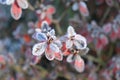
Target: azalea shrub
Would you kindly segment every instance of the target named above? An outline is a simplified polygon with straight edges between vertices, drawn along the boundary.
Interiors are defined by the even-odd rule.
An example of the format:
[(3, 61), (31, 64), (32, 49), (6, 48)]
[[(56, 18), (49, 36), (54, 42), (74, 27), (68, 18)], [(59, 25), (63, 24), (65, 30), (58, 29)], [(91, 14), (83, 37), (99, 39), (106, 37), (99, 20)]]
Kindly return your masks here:
[(120, 0), (0, 0), (0, 58), (0, 80), (120, 80)]

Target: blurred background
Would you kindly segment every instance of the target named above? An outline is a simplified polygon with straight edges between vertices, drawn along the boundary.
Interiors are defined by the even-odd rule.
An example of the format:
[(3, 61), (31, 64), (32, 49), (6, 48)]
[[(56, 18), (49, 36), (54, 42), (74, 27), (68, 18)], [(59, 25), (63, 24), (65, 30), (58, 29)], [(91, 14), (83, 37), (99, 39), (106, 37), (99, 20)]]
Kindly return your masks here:
[[(12, 6), (4, 3), (5, 0), (0, 0), (0, 80), (120, 80), (120, 0), (27, 0), (28, 5), (28, 9), (22, 9), (22, 13), (19, 19), (16, 20), (16, 16), (10, 15), (12, 14), (11, 10)], [(87, 40), (88, 46), (90, 50), (89, 51), (86, 56), (82, 56), (85, 62), (85, 68), (84, 72), (80, 73), (79, 73), (73, 68), (72, 64), (67, 63), (66, 61), (66, 57), (61, 61), (50, 61), (45, 58), (45, 56), (40, 57), (36, 57), (32, 55), (31, 51), (33, 46), (36, 42), (37, 41), (32, 38), (33, 33), (35, 32), (35, 28), (40, 28), (41, 24), (45, 19), (51, 27), (51, 28), (55, 29), (57, 37), (58, 36), (59, 37), (65, 34), (69, 25), (73, 26), (76, 32), (79, 34), (83, 35)], [(19, 14), (19, 9), (17, 13), (15, 6), (13, 9), (13, 13)]]

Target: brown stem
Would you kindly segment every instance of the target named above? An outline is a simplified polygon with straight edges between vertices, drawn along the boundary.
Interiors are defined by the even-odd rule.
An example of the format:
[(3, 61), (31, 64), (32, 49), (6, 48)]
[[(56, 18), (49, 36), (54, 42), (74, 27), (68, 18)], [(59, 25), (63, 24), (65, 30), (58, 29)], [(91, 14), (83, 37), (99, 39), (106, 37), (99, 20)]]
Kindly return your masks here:
[(36, 10), (35, 9), (28, 1), (29, 7), (28, 8), (32, 11)]
[(100, 25), (102, 25), (109, 13), (111, 9), (111, 7), (108, 7), (102, 18), (100, 22)]

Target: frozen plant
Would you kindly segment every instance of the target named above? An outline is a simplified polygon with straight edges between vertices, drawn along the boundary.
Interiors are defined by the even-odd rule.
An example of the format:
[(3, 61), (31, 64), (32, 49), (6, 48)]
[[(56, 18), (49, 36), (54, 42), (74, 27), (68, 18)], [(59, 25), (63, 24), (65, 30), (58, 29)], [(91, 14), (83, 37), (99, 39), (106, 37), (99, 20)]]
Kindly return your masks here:
[[(52, 60), (56, 59), (60, 61), (63, 59), (63, 56), (66, 50), (62, 49), (64, 45), (61, 44), (64, 43), (65, 43), (65, 47), (67, 48), (64, 48), (70, 51), (69, 53), (70, 53), (67, 58), (67, 62), (74, 63), (74, 65), (75, 69), (79, 72), (83, 72), (85, 67), (84, 62), (84, 60), (79, 56), (81, 55), (86, 54), (89, 50), (89, 48), (87, 46), (87, 42), (86, 38), (81, 35), (76, 33), (72, 26), (69, 26), (67, 30), (67, 34), (63, 37), (62, 37), (64, 40), (64, 42), (59, 40), (60, 39), (56, 37), (55, 34), (55, 30), (50, 28), (45, 20), (44, 22), (43, 20), (41, 28), (36, 29), (36, 32), (33, 36), (33, 38), (39, 41), (39, 43), (38, 43), (33, 46), (32, 53), (35, 56), (42, 56), (44, 52), (45, 54), (45, 55), (48, 60)], [(80, 55), (79, 54), (80, 52)]]
[(45, 55), (48, 60), (54, 60), (52, 59), (62, 60), (62, 56), (63, 57), (60, 50), (61, 45), (60, 41), (56, 38), (54, 29), (50, 29), (50, 28), (47, 23), (47, 22), (44, 21), (42, 24), (42, 25), (41, 29), (36, 29), (36, 32), (33, 37), (40, 42), (36, 44), (35, 44), (32, 51), (32, 54), (36, 56), (41, 56), (45, 51)]

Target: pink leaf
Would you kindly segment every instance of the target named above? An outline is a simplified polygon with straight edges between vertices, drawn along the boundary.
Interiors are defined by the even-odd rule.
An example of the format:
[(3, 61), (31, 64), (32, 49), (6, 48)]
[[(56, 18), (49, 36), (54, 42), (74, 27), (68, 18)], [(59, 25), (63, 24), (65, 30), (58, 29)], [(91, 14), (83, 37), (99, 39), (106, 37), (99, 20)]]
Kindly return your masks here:
[(12, 4), (11, 9), (11, 14), (14, 19), (17, 20), (21, 17), (22, 13), (22, 10), (18, 5), (16, 1)]
[(54, 54), (53, 50), (50, 50), (52, 49), (48, 46), (46, 49), (45, 54), (46, 58), (51, 61), (52, 60), (54, 60), (55, 56), (55, 52)]
[(0, 63), (5, 63), (5, 59), (3, 55), (0, 55)]
[(63, 55), (59, 52), (60, 53), (55, 53), (55, 59), (59, 60), (60, 61), (64, 60), (63, 59)]
[(52, 6), (48, 6), (47, 12), (45, 12), (49, 15), (51, 15), (55, 13), (56, 11), (54, 7)]
[(79, 72), (83, 72), (85, 67), (84, 61), (83, 60), (79, 55), (75, 55), (74, 68)]
[(80, 13), (84, 16), (88, 16), (89, 14), (89, 12), (87, 8), (86, 3), (82, 1), (80, 1), (79, 8)]
[(109, 33), (112, 29), (112, 25), (113, 24), (109, 23), (103, 26), (103, 30), (105, 33)]

